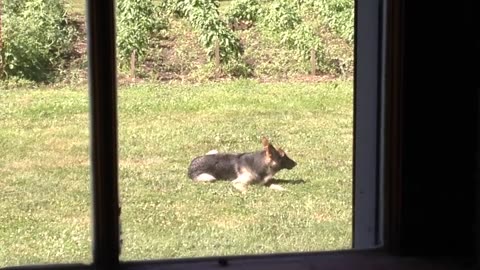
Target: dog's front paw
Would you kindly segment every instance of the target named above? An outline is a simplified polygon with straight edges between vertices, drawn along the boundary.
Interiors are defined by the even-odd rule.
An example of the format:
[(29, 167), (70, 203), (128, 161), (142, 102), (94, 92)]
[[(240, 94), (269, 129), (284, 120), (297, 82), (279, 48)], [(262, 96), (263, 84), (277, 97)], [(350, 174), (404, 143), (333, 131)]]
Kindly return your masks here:
[(279, 191), (287, 191), (287, 189), (286, 189), (281, 186), (277, 184), (270, 184), (269, 187), (271, 189)]
[(235, 182), (234, 181), (233, 186), (242, 193), (244, 193), (242, 194), (246, 193), (247, 189), (247, 185), (243, 183), (239, 182)]

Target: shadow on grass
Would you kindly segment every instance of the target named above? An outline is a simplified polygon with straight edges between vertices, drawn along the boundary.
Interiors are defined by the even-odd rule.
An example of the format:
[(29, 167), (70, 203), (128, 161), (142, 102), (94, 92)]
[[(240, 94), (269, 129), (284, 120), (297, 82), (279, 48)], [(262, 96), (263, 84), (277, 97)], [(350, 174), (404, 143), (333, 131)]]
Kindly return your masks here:
[(271, 179), (267, 185), (268, 186), (272, 184), (287, 184), (291, 185), (304, 184), (306, 183), (306, 181), (302, 179), (289, 180), (285, 179)]

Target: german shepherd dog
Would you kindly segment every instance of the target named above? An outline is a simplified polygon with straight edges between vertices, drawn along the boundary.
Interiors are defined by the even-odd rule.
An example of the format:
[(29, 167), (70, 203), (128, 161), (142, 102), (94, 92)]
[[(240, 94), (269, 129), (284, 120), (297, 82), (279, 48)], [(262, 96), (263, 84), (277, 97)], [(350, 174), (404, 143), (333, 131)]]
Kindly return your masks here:
[(295, 161), (289, 158), (285, 152), (280, 148), (276, 149), (265, 137), (262, 140), (263, 150), (249, 153), (219, 153), (215, 149), (202, 156), (197, 157), (192, 160), (188, 169), (188, 177), (194, 181), (209, 182), (217, 180), (231, 180), (234, 187), (243, 193), (247, 191), (247, 185), (255, 183), (265, 185), (269, 185), (270, 188), (278, 190), (285, 190), (282, 186), (268, 183), (277, 172), (283, 169), (291, 170), (297, 165)]

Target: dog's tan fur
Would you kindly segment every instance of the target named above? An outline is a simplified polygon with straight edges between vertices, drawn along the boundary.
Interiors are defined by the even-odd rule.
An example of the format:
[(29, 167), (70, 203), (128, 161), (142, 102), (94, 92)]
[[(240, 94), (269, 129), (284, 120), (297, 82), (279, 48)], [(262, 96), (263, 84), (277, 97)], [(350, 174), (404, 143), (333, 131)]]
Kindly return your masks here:
[[(247, 191), (247, 186), (251, 184), (256, 183), (263, 185), (268, 185), (270, 181), (277, 172), (282, 169), (291, 169), (297, 164), (291, 160), (281, 148), (276, 149), (265, 137), (262, 139), (263, 151), (251, 153), (233, 154), (222, 154), (215, 150), (210, 151), (202, 157), (198, 157), (192, 161), (189, 170), (189, 176), (194, 180), (202, 182), (211, 182), (222, 176), (231, 179), (234, 187), (243, 193)], [(275, 190), (287, 190), (279, 185), (271, 184), (268, 186)], [(247, 160), (244, 156), (248, 156)]]

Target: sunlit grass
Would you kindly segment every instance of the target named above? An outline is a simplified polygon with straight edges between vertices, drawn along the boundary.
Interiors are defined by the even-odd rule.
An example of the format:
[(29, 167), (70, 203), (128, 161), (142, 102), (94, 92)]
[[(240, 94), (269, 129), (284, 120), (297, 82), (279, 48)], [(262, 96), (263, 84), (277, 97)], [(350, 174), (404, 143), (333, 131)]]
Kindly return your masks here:
[[(249, 81), (202, 85), (141, 85), (121, 89), (119, 95), (119, 146), (122, 216), (123, 260), (297, 251), (327, 250), (349, 248), (351, 239), (352, 179), (352, 82), (335, 82), (315, 84), (287, 83), (261, 84)], [(91, 261), (90, 200), (88, 130), (88, 99), (86, 89), (72, 89), (50, 90), (29, 90), (0, 91), (0, 191), (0, 266), (31, 263), (56, 262), (87, 262)], [(289, 191), (281, 192), (253, 185), (245, 195), (239, 193), (227, 182), (196, 184), (187, 178), (186, 169), (191, 159), (212, 149), (223, 151), (254, 151), (261, 148), (260, 138), (263, 134), (270, 137), (274, 145), (282, 146), (299, 165), (292, 170), (280, 172), (277, 178), (294, 181), (282, 185)]]

